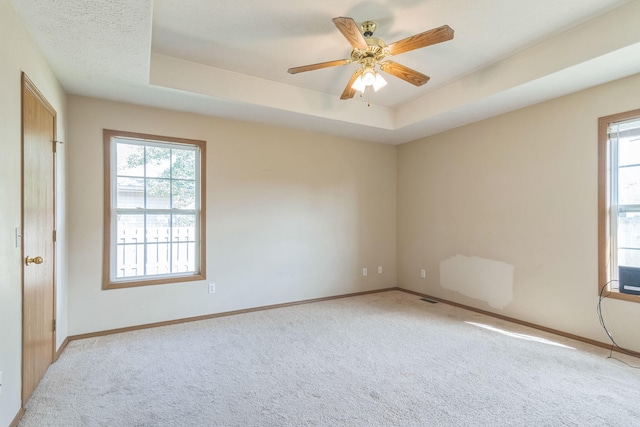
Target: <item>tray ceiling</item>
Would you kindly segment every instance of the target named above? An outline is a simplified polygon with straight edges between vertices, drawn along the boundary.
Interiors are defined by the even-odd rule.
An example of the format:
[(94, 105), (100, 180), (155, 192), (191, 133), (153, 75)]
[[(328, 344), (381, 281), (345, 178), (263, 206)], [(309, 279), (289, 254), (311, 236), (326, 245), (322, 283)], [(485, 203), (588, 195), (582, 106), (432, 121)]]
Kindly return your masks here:
[[(640, 1), (616, 0), (537, 0), (441, 0), (423, 1), (415, 0), (292, 2), (284, 0), (263, 1), (157, 0), (71, 0), (61, 1), (11, 0), (68, 93), (312, 130), (385, 143), (402, 143), (531, 104), (640, 72)], [(291, 67), (350, 57), (350, 46), (330, 20), (337, 16), (350, 16), (358, 23), (371, 19), (379, 23), (375, 35), (388, 43), (446, 24), (456, 30), (454, 40), (392, 57), (396, 61), (432, 77), (426, 85), (418, 88), (386, 74), (387, 86), (370, 96), (371, 107), (362, 97), (342, 102), (339, 97), (357, 65), (353, 64), (293, 75), (285, 72)]]

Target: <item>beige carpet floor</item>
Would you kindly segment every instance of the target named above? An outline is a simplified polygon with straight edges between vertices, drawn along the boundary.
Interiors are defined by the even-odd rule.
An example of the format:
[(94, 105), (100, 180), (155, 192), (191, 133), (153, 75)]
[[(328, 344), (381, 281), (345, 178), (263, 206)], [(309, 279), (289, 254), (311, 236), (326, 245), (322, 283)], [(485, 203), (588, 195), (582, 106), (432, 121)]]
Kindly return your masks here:
[(461, 426), (640, 426), (640, 371), (608, 358), (608, 351), (443, 304), (431, 304), (404, 292), (391, 291), (138, 331), (71, 342), (58, 361), (52, 365), (29, 402), (20, 426)]

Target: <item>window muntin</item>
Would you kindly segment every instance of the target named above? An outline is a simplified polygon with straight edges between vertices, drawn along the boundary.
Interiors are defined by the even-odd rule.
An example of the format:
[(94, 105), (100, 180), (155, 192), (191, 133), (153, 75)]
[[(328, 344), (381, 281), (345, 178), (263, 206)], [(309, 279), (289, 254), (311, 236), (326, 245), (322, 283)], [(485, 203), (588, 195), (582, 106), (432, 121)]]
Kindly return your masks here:
[(105, 130), (105, 176), (106, 190), (105, 235), (106, 247), (104, 288), (114, 288), (205, 279), (204, 255), (205, 251), (204, 227), (204, 141), (198, 141)]
[(599, 172), (600, 176), (599, 205), (600, 260), (599, 289), (606, 285), (608, 291), (613, 291), (611, 296), (640, 302), (640, 296), (618, 293), (619, 267), (627, 267), (640, 268), (640, 110), (601, 118), (599, 122), (600, 131), (599, 142)]

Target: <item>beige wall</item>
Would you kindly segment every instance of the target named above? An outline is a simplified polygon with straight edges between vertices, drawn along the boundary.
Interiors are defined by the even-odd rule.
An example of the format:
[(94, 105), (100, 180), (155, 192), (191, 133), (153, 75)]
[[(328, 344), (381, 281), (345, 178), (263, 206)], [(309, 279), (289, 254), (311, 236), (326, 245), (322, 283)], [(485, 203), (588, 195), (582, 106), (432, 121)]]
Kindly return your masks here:
[[(22, 299), (21, 276), (21, 249), (15, 245), (15, 228), (21, 225), (21, 71), (25, 71), (31, 79), (58, 112), (58, 135), (61, 140), (65, 138), (65, 94), (41, 53), (34, 43), (8, 0), (0, 0), (0, 146), (3, 161), (0, 170), (0, 367), (3, 379), (0, 397), (0, 426), (9, 425), (20, 409), (21, 402), (21, 321)], [(64, 147), (59, 154), (57, 167), (60, 172), (58, 176), (58, 225), (60, 240), (58, 246), (58, 281), (57, 310), (59, 315), (58, 346), (66, 336), (66, 255), (64, 230), (65, 206), (64, 178), (65, 160)]]
[[(604, 342), (608, 341), (596, 315), (597, 293), (597, 117), (640, 108), (640, 75), (631, 77), (456, 129), (398, 147), (398, 216), (398, 286)], [(640, 331), (631, 319), (640, 319), (640, 304), (607, 299), (604, 304), (605, 320), (620, 345), (640, 350)], [(421, 268), (427, 269), (427, 278), (420, 278)]]
[[(285, 129), (74, 96), (69, 96), (68, 176), (70, 235), (69, 335), (247, 308), (395, 286), (395, 237), (396, 147)], [(207, 281), (103, 291), (101, 285), (103, 210), (103, 173), (102, 128), (207, 140)], [(206, 292), (209, 281), (217, 283), (217, 292), (211, 296)], [(368, 277), (362, 277), (362, 267), (368, 267)], [(383, 274), (376, 273), (378, 265), (383, 266)]]

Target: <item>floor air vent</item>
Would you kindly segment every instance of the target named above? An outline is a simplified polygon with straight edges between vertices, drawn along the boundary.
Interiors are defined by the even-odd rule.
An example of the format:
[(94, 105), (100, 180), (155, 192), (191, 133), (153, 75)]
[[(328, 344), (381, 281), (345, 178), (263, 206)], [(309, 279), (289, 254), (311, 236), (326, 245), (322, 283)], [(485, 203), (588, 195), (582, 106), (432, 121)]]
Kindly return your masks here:
[(422, 298), (419, 300), (424, 301), (432, 304), (436, 304), (438, 302), (436, 301), (425, 298)]

